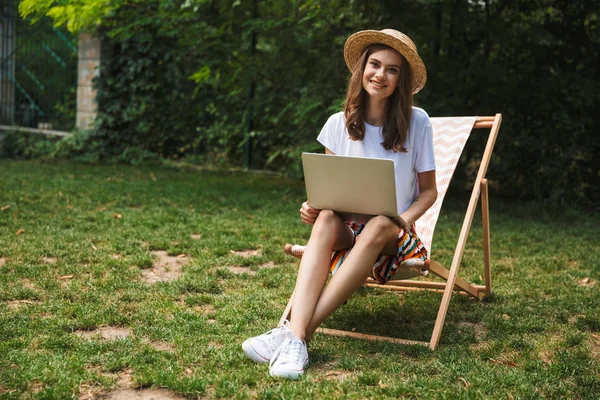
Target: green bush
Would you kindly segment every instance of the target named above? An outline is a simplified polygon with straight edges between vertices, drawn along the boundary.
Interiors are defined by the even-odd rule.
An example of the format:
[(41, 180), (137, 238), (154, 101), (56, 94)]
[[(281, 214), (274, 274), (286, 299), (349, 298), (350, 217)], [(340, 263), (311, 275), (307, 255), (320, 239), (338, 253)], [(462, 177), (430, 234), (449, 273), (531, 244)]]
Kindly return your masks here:
[(0, 134), (0, 158), (7, 158), (40, 159), (48, 158), (52, 158), (59, 138), (32, 133), (17, 131), (7, 131)]
[[(137, 148), (135, 160), (149, 155), (207, 163), (266, 168), (300, 176), (299, 153), (320, 148), (315, 139), (328, 116), (341, 108), (348, 73), (343, 60), (343, 44), (350, 34), (362, 29), (398, 28), (413, 38), (428, 69), (428, 83), (415, 101), (433, 116), (503, 114), (503, 122), (489, 172), (492, 190), (507, 197), (540, 200), (563, 205), (575, 203), (598, 208), (600, 196), (600, 142), (597, 138), (600, 81), (596, 78), (600, 57), (599, 20), (595, 0), (560, 1), (458, 2), (452, 0), (353, 2), (309, 0), (244, 2), (189, 0), (184, 3), (158, 0), (113, 3), (66, 1), (50, 9), (50, 4), (23, 0), (21, 10), (34, 16), (48, 12), (58, 23), (68, 23), (74, 29), (95, 29), (105, 42), (103, 70), (97, 83), (100, 112), (96, 130), (86, 139), (93, 145), (84, 150), (96, 160), (129, 160), (123, 154)], [(484, 145), (483, 135), (474, 134), (462, 157), (457, 179), (472, 186), (473, 168), (480, 159)]]

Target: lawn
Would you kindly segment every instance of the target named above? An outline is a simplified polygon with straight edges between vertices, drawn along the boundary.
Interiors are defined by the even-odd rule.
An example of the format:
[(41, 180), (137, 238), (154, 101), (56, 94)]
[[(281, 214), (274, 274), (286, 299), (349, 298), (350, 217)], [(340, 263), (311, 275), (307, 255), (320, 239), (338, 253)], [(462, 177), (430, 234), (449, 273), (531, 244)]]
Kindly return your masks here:
[[(275, 326), (293, 288), (297, 261), (281, 252), (285, 242), (305, 243), (311, 228), (299, 222), (298, 209), (304, 198), (302, 183), (266, 174), (200, 171), (161, 167), (94, 166), (72, 163), (51, 164), (2, 160), (0, 168), (0, 398), (167, 398), (488, 398), (492, 399), (531, 398), (597, 399), (600, 392), (600, 215), (571, 209), (563, 212), (537, 205), (508, 204), (491, 198), (493, 298), (479, 303), (461, 295), (453, 295), (440, 345), (434, 352), (422, 347), (315, 335), (309, 349), (311, 366), (299, 381), (279, 381), (268, 376), (268, 367), (250, 362), (241, 351), (242, 340)], [(428, 341), (442, 294), (427, 292), (394, 293), (378, 289), (362, 289), (326, 322), (326, 326)], [(433, 256), (449, 266), (467, 202), (455, 195), (446, 202), (434, 238)], [(461, 276), (482, 284), (481, 221), (476, 216), (461, 267)]]

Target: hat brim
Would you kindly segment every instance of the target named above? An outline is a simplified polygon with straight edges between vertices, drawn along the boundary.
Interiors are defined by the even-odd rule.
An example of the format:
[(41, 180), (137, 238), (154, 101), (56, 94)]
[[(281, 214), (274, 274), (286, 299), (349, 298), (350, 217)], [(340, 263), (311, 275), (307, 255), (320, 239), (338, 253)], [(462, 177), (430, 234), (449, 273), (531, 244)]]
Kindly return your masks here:
[(405, 35), (397, 31), (388, 30), (390, 33), (384, 31), (368, 30), (364, 30), (356, 33), (350, 36), (345, 43), (344, 52), (345, 61), (351, 72), (354, 72), (358, 60), (363, 50), (368, 46), (372, 44), (383, 44), (388, 46), (399, 52), (407, 61), (411, 67), (412, 75), (412, 90), (413, 94), (418, 93), (425, 85), (427, 78), (427, 72), (424, 64), (417, 52), (416, 48), (410, 39)]

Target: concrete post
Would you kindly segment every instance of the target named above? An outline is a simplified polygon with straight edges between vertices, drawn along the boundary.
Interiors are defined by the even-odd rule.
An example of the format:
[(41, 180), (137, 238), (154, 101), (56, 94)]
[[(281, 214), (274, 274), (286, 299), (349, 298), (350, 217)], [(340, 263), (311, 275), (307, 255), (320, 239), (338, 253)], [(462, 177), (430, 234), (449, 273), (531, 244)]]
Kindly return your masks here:
[(98, 76), (100, 70), (101, 56), (101, 43), (100, 39), (86, 33), (80, 33), (79, 38), (78, 65), (77, 113), (76, 120), (76, 127), (79, 129), (86, 129), (92, 126), (97, 114), (96, 90), (93, 87), (93, 79)]
[(15, 64), (14, 53), (16, 37), (15, 24), (15, 12), (12, 2), (2, 2), (0, 9), (2, 13), (0, 19), (0, 55), (2, 62), (0, 69), (0, 123), (4, 124), (11, 125), (15, 122), (15, 88), (12, 78), (15, 73)]

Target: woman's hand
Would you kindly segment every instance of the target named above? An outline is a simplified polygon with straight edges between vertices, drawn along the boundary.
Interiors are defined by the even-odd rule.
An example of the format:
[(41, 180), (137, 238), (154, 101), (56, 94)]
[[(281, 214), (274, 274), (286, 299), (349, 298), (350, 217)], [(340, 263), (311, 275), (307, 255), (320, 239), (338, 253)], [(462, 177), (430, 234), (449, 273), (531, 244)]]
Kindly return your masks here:
[(396, 216), (398, 217), (390, 217), (399, 227), (406, 231), (410, 231), (412, 229), (410, 224), (401, 216)]
[(300, 211), (300, 215), (303, 223), (308, 224), (314, 224), (321, 210), (315, 209), (310, 206), (306, 200), (302, 205), (299, 211)]
[(410, 206), (403, 212), (401, 217), (409, 226), (414, 224), (436, 201), (438, 194), (437, 190), (435, 170), (417, 173), (419, 182), (420, 193)]

